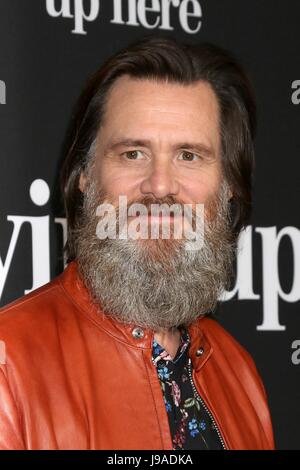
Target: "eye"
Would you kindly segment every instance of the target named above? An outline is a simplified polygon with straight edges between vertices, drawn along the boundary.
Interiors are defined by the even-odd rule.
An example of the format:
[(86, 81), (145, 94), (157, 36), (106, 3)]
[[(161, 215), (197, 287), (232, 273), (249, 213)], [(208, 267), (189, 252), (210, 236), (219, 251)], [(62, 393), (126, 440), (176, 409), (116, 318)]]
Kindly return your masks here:
[(141, 154), (143, 153), (139, 150), (131, 150), (126, 152), (125, 152), (121, 155), (124, 155), (126, 159), (131, 160), (138, 160), (142, 158), (140, 157), (139, 159), (138, 156), (139, 152)]
[(178, 158), (181, 160), (186, 161), (195, 161), (201, 159), (201, 157), (194, 153), (186, 151), (183, 151), (181, 154), (182, 158)]

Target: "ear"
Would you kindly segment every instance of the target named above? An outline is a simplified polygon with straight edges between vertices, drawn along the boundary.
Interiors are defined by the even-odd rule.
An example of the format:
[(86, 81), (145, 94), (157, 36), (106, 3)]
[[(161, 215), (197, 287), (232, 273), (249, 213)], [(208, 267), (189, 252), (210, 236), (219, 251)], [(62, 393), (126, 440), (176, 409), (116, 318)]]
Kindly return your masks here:
[(83, 192), (84, 192), (86, 184), (86, 175), (85, 177), (83, 170), (80, 174), (79, 183), (78, 187), (82, 193)]

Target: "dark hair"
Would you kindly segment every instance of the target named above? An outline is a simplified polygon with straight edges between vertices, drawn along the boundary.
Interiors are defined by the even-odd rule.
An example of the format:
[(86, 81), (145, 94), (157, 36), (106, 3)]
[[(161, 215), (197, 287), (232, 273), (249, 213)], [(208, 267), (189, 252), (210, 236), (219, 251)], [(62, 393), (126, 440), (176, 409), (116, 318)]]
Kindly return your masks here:
[(125, 74), (136, 78), (161, 80), (187, 85), (203, 79), (211, 85), (218, 99), (220, 110), (222, 161), (223, 174), (234, 194), (231, 200), (232, 226), (236, 237), (249, 221), (252, 207), (251, 194), (254, 163), (254, 148), (253, 143), (256, 126), (256, 105), (252, 85), (243, 68), (231, 53), (215, 45), (207, 43), (196, 45), (180, 44), (176, 39), (151, 35), (126, 47), (105, 61), (101, 66), (88, 80), (79, 98), (72, 121), (71, 142), (61, 170), (61, 186), (68, 225), (68, 240), (65, 248), (69, 262), (76, 257), (75, 241), (72, 233), (82, 208), (83, 195), (78, 188), (80, 174), (89, 160), (92, 145), (95, 141), (104, 113), (109, 90), (116, 79)]

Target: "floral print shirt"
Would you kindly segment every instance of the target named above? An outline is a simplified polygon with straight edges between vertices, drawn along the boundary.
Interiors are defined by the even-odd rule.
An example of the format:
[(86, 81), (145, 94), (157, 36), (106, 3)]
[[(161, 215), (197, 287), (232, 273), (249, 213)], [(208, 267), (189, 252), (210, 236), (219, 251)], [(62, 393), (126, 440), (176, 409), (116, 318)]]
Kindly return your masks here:
[(191, 374), (192, 369), (191, 360), (188, 355), (188, 351), (190, 343), (190, 338), (187, 330), (183, 328), (181, 331), (181, 343), (173, 360), (166, 350), (153, 339), (152, 348), (152, 361), (156, 367), (162, 390), (168, 417), (173, 444), (173, 450), (212, 449), (222, 449), (223, 447), (215, 427), (208, 413), (205, 409), (201, 401), (194, 392), (189, 373), (189, 367)]

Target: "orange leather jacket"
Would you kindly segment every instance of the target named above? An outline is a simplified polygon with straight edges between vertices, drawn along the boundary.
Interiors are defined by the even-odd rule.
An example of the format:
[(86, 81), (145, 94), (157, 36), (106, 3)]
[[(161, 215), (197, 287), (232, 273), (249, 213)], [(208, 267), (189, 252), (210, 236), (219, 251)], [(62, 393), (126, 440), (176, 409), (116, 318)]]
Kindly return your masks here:
[[(76, 261), (72, 261), (66, 268), (63, 273), (47, 284), (6, 306), (0, 310), (1, 369), (0, 374), (0, 449), (138, 449), (173, 450), (167, 415), (157, 372), (151, 360), (153, 332), (144, 328), (144, 337), (133, 334), (135, 326), (124, 325), (104, 315), (92, 302), (87, 290), (79, 277)], [(227, 449), (274, 449), (272, 426), (264, 387), (251, 357), (240, 344), (213, 319), (204, 316), (188, 328), (191, 339), (190, 354), (193, 366), (193, 379), (199, 393), (211, 412), (218, 426)]]

